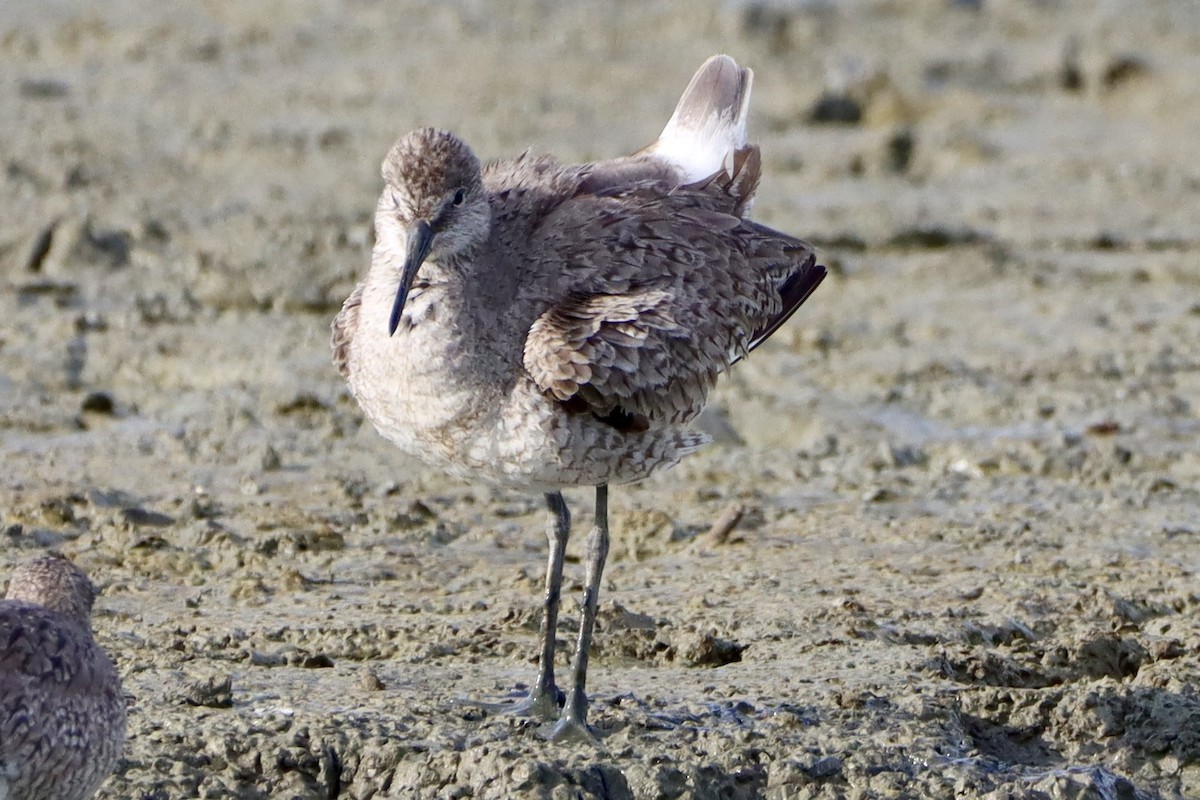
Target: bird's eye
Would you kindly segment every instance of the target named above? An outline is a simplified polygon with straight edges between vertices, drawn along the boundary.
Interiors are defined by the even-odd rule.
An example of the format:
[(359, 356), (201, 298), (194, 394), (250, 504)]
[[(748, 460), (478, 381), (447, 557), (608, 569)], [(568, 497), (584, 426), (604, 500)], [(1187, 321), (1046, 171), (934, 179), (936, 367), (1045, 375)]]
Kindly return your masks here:
[(461, 206), (465, 200), (465, 189), (459, 188), (454, 194), (452, 200), (452, 204), (455, 206)]

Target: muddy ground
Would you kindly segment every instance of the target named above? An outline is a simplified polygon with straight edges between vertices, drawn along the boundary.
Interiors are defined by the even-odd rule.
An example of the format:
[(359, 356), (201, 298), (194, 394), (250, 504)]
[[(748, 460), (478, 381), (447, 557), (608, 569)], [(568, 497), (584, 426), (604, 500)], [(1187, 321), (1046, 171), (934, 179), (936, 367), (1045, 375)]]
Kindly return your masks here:
[[(984, 2), (854, 0), (817, 2), (419, 3), (212, 0), (198, 4), (9, 1), (0, 15), (0, 457), (0, 568), (48, 549), (69, 554), (102, 586), (95, 628), (121, 669), (130, 703), (130, 742), (101, 798), (1200, 798), (1200, 265), (1200, 159), (1200, 7), (1191, 2)], [(457, 482), (406, 459), (368, 428), (329, 362), (327, 325), (367, 263), (379, 161), (396, 135), (424, 123), (455, 129), (487, 157), (535, 149), (578, 160), (630, 151), (654, 138), (695, 66), (722, 50), (756, 69), (753, 129), (766, 158), (757, 218), (817, 242), (832, 275), (790, 324), (723, 383), (704, 422), (717, 441), (675, 470), (613, 493), (614, 543), (590, 678), (599, 748), (551, 745), (531, 721), (482, 712), (462, 699), (501, 699), (533, 677), (544, 540), (541, 498)], [(736, 507), (745, 513), (728, 538), (708, 537), (709, 526)], [(569, 602), (559, 635), (563, 665), (579, 612)], [(580, 533), (590, 523), (590, 493), (570, 492)], [(572, 597), (580, 589), (579, 534), (568, 552)]]

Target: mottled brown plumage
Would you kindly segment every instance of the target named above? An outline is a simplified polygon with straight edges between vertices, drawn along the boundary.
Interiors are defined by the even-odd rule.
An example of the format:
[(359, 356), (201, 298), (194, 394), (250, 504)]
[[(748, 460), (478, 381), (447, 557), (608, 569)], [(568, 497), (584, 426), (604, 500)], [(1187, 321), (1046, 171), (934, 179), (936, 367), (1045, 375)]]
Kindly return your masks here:
[(91, 797), (114, 767), (124, 744), (126, 712), (120, 681), (112, 661), (92, 638), (90, 615), (95, 592), (87, 576), (67, 560), (48, 556), (25, 563), (13, 574), (5, 600), (0, 601), (0, 798), (7, 800), (80, 800)]
[(817, 286), (825, 274), (807, 243), (746, 219), (762, 172), (758, 147), (746, 143), (745, 129), (752, 74), (726, 56), (715, 56), (698, 70), (658, 141), (630, 157), (570, 166), (547, 156), (525, 156), (481, 166), (468, 146), (452, 134), (427, 127), (400, 138), (383, 163), (385, 187), (376, 210), (376, 244), (369, 273), (349, 297), (333, 325), (334, 362), (372, 423), (385, 437), (431, 464), (501, 485), (544, 490), (552, 513), (542, 669), (532, 705), (545, 712), (553, 695), (553, 632), (568, 517), (558, 489), (572, 485), (596, 485), (599, 514), (589, 545), (588, 591), (575, 663), (576, 681), (556, 733), (585, 732), (583, 683), (600, 572), (607, 552), (606, 486), (636, 480), (675, 463), (706, 440), (687, 426), (698, 415), (720, 374), (774, 331)]

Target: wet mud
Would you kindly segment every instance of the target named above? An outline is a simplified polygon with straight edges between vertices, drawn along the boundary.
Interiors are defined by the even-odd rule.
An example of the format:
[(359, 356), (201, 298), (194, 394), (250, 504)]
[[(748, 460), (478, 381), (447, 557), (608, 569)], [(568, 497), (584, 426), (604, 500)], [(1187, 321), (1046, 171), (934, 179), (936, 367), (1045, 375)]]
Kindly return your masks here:
[[(100, 798), (1171, 798), (1200, 796), (1200, 416), (1200, 164), (1194, 156), (1200, 121), (1200, 13), (1192, 3), (823, 2), (403, 3), (310, 1), (173, 7), (145, 2), (9, 4), (0, 18), (0, 131), (4, 214), (0, 216), (0, 567), (50, 549), (71, 556), (100, 585), (96, 636), (116, 660), (129, 698), (129, 745)], [(765, 155), (757, 218), (815, 241), (832, 274), (791, 323), (722, 383), (703, 422), (715, 442), (674, 470), (612, 493), (613, 547), (589, 678), (599, 747), (551, 745), (538, 724), (466, 702), (504, 700), (533, 679), (545, 539), (541, 498), (458, 482), (407, 459), (368, 428), (329, 361), (328, 323), (367, 264), (379, 161), (396, 135), (425, 123), (455, 129), (486, 158), (533, 149), (579, 160), (634, 150), (654, 138), (696, 65), (723, 50), (756, 70), (751, 128)], [(568, 549), (568, 593), (578, 595), (590, 492), (570, 491), (578, 533)], [(567, 602), (558, 637), (564, 671), (579, 610)]]

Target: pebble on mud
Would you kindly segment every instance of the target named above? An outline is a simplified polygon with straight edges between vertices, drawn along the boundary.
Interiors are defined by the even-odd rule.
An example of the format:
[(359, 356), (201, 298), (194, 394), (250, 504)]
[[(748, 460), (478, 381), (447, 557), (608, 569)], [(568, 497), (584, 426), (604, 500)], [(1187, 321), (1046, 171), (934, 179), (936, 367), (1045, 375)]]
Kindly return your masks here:
[(678, 642), (675, 646), (680, 659), (689, 666), (704, 667), (718, 667), (741, 661), (743, 652), (749, 647), (731, 640), (719, 638), (710, 633), (689, 633), (682, 637), (683, 641)]
[(115, 407), (115, 403), (111, 395), (105, 392), (92, 392), (87, 394), (81, 403), (81, 410), (84, 412), (106, 415), (110, 415), (114, 413)]
[(233, 677), (227, 673), (215, 673), (209, 675), (187, 679), (177, 688), (175, 696), (176, 701), (189, 705), (216, 708), (231, 708), (233, 704), (232, 695)]

